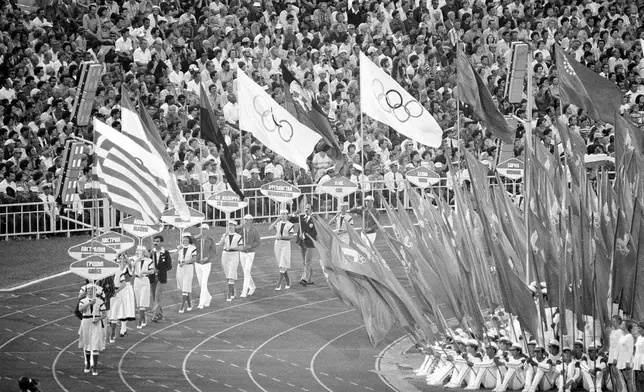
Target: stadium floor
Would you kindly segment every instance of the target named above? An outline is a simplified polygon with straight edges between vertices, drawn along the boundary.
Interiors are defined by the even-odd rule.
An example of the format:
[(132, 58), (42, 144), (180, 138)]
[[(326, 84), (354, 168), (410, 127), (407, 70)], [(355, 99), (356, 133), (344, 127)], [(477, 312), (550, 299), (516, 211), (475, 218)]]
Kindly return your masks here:
[[(226, 302), (224, 295), (226, 289), (220, 264), (214, 263), (209, 286), (213, 299), (211, 308), (177, 314), (180, 296), (174, 285), (174, 268), (171, 272), (164, 300), (165, 323), (150, 323), (142, 330), (137, 330), (133, 322), (128, 323), (129, 333), (123, 338), (117, 337), (116, 343), (108, 344), (99, 361), (99, 376), (83, 374), (83, 358), (77, 339), (79, 322), (73, 314), (81, 278), (70, 275), (13, 292), (0, 294), (0, 391), (17, 391), (17, 381), (22, 375), (37, 378), (43, 391), (234, 391), (238, 392), (265, 391), (389, 391), (394, 389), (375, 368), (383, 348), (403, 335), (400, 329), (392, 331), (387, 342), (375, 349), (371, 346), (357, 313), (337, 300), (327, 285), (317, 266), (317, 284), (306, 287), (294, 283), (289, 291), (274, 291), (277, 275), (273, 262), (272, 248), (267, 241), (260, 247), (252, 270), (258, 291), (251, 297)], [(301, 263), (299, 251), (293, 250), (294, 279), (299, 278)], [(198, 288), (195, 278), (193, 294), (197, 298)], [(242, 288), (240, 280), (235, 288)]]

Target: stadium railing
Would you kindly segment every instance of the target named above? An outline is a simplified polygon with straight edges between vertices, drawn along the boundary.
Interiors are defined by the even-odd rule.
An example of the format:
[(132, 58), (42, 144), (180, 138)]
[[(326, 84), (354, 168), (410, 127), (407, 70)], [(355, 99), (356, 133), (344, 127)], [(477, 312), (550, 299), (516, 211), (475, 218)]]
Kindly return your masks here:
[[(58, 218), (50, 218), (55, 214), (45, 211), (45, 206), (42, 202), (0, 204), (0, 238), (7, 240), (21, 238), (39, 238), (52, 235), (67, 236), (74, 234), (90, 234), (94, 226), (102, 231), (120, 229), (121, 214), (112, 207), (106, 198), (78, 200), (75, 204), (60, 208)], [(240, 220), (246, 214), (252, 214), (257, 222), (270, 221), (279, 215), (280, 205), (263, 195), (259, 189), (244, 189), (245, 199), (248, 203), (247, 207), (228, 216), (207, 204), (203, 192), (182, 193), (189, 207), (205, 214), (205, 223), (224, 226), (227, 218)], [(290, 204), (290, 211), (303, 211), (304, 203), (311, 203), (314, 213), (330, 216), (340, 211), (340, 200), (334, 196), (316, 191), (316, 185), (305, 185), (300, 187), (302, 194)], [(410, 208), (407, 191), (421, 191), (421, 189), (412, 185), (409, 190), (400, 192), (397, 199), (388, 193), (383, 181), (372, 181), (368, 190), (356, 192), (343, 198), (342, 202), (348, 203), (351, 208), (363, 204), (363, 198), (369, 195), (374, 196), (376, 208), (383, 208), (385, 199), (395, 205)], [(444, 180), (438, 184), (424, 189), (425, 192), (451, 203), (453, 197), (451, 188)], [(512, 196), (520, 192), (520, 183), (508, 181), (504, 186)]]

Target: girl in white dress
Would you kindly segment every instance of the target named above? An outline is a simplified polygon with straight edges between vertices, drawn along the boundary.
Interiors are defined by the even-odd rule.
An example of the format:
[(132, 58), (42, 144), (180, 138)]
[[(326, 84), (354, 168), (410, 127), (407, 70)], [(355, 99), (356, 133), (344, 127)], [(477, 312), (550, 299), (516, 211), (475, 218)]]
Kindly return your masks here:
[(132, 283), (134, 274), (134, 269), (133, 260), (128, 258), (125, 254), (120, 254), (118, 258), (121, 268), (120, 273), (115, 276), (114, 282), (117, 289), (116, 294), (112, 297), (108, 317), (111, 327), (110, 344), (115, 342), (116, 327), (119, 322), (121, 323), (120, 332), (120, 336), (123, 337), (127, 334), (127, 321), (131, 321), (135, 320), (135, 295)]
[(636, 392), (644, 392), (644, 323), (640, 323), (633, 328), (633, 332), (636, 337), (635, 346), (635, 354), (633, 358), (633, 367), (634, 373), (633, 375)]
[(291, 240), (295, 238), (295, 234), (294, 225), (288, 219), (288, 210), (284, 209), (280, 209), (280, 217), (269, 226), (269, 231), (275, 229), (276, 233), (275, 238), (274, 251), (276, 260), (278, 264), (280, 273), (279, 281), (275, 290), (278, 291), (282, 289), (282, 282), (285, 281), (285, 289), (290, 289), (290, 280), (288, 274), (291, 264)]
[(138, 330), (147, 325), (145, 313), (146, 309), (150, 306), (150, 286), (149, 275), (154, 273), (154, 262), (149, 256), (149, 251), (143, 246), (137, 247), (136, 256), (134, 264), (134, 290), (137, 308), (139, 312), (139, 321), (137, 325)]
[(619, 339), (617, 350), (617, 355), (614, 364), (618, 371), (618, 385), (614, 390), (617, 392), (632, 392), (632, 377), (633, 359), (635, 343), (633, 332), (635, 325), (631, 320), (623, 320), (620, 327), (624, 334)]
[(184, 311), (191, 311), (192, 309), (190, 297), (194, 272), (194, 264), (197, 254), (197, 250), (193, 243), (193, 239), (191, 233), (185, 233), (182, 238), (182, 244), (177, 247), (177, 254), (178, 266), (176, 275), (178, 288), (182, 293), (182, 302), (178, 313), (184, 313)]
[(235, 291), (234, 284), (237, 279), (237, 273), (240, 257), (240, 249), (242, 245), (242, 236), (234, 231), (238, 223), (233, 220), (229, 220), (227, 227), (227, 232), (223, 234), (216, 246), (223, 246), (222, 257), (221, 261), (223, 269), (225, 273), (228, 285), (227, 301), (231, 301), (235, 296)]
[(96, 294), (96, 286), (92, 285), (86, 289), (86, 297), (79, 300), (79, 309), (83, 316), (78, 333), (79, 335), (79, 348), (84, 350), (85, 365), (84, 372), (88, 373), (91, 371), (93, 375), (97, 375), (97, 365), (99, 352), (105, 349), (105, 336), (103, 330), (104, 326), (103, 321), (105, 317), (105, 306), (102, 300)]

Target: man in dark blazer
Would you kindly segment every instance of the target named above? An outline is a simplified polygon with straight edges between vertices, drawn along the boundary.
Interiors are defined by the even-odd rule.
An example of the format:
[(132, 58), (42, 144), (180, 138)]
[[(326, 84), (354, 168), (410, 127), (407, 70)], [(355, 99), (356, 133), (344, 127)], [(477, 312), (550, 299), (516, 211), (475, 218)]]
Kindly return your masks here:
[(172, 262), (170, 252), (163, 247), (164, 238), (160, 235), (155, 235), (153, 239), (154, 248), (150, 251), (151, 257), (154, 263), (154, 274), (149, 276), (151, 285), (150, 289), (152, 297), (153, 307), (152, 311), (153, 315), (152, 322), (159, 322), (163, 320), (163, 313), (161, 303), (164, 291), (164, 287), (167, 282), (167, 272), (172, 269)]
[(304, 208), (304, 213), (291, 217), (291, 223), (299, 224), (299, 228), (296, 241), (300, 247), (303, 260), (303, 271), (301, 280), (298, 282), (304, 286), (314, 284), (312, 277), (312, 263), (313, 257), (316, 253), (315, 246), (313, 240), (317, 238), (317, 233), (314, 221), (312, 215), (312, 208), (310, 204), (306, 204)]

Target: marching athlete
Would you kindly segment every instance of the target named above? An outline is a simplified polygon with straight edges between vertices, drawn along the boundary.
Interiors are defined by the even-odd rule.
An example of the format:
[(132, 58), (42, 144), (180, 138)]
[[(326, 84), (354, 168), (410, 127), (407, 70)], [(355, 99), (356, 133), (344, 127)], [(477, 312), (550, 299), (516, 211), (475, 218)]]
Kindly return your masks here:
[(153, 238), (153, 243), (154, 247), (151, 251), (151, 255), (154, 265), (154, 274), (149, 276), (150, 280), (150, 289), (152, 298), (153, 308), (152, 310), (153, 314), (152, 322), (160, 322), (163, 318), (163, 312), (161, 304), (164, 291), (164, 287), (167, 282), (167, 272), (172, 269), (172, 261), (170, 252), (163, 247), (164, 238), (160, 235), (155, 235)]
[(91, 371), (93, 375), (98, 375), (97, 368), (99, 352), (105, 349), (105, 342), (103, 329), (104, 327), (103, 321), (105, 317), (105, 307), (103, 302), (96, 294), (96, 285), (91, 286), (86, 289), (86, 297), (80, 300), (79, 305), (79, 309), (82, 314), (81, 324), (78, 332), (79, 336), (79, 348), (84, 350), (85, 365), (84, 372), (88, 373)]
[[(200, 254), (195, 264), (195, 272), (200, 288), (200, 293), (198, 309), (202, 309), (205, 307), (209, 307), (212, 299), (212, 297), (208, 289), (208, 283), (210, 272), (211, 274), (212, 261), (216, 255), (216, 244), (213, 238), (207, 235), (203, 234), (195, 238), (200, 238)], [(209, 226), (206, 224), (201, 224), (201, 230), (208, 230)]]
[(365, 197), (363, 206), (352, 208), (349, 212), (356, 214), (362, 214), (364, 220), (363, 225), (363, 229), (361, 233), (362, 237), (367, 239), (369, 244), (374, 244), (377, 235), (379, 215), (379, 211), (374, 207), (374, 197), (370, 195)]
[(238, 233), (242, 236), (242, 244), (240, 251), (240, 260), (244, 276), (242, 290), (240, 296), (242, 298), (253, 295), (255, 291), (256, 287), (251, 274), (252, 266), (254, 261), (256, 248), (260, 245), (260, 238), (259, 233), (253, 222), (253, 216), (247, 213), (243, 218), (241, 227), (238, 229)]
[(193, 243), (193, 239), (191, 233), (185, 232), (182, 238), (182, 244), (178, 246), (177, 251), (178, 267), (176, 276), (178, 289), (182, 291), (182, 300), (180, 308), (178, 312), (181, 313), (192, 310), (191, 300), (190, 297), (192, 289), (192, 284), (194, 273), (194, 265), (197, 255), (197, 250)]
[(333, 218), (331, 220), (328, 224), (336, 224), (336, 232), (339, 238), (345, 243), (349, 243), (349, 236), (347, 230), (347, 225), (353, 226), (354, 222), (353, 217), (348, 213), (349, 209), (349, 203), (343, 202), (340, 206), (340, 212)]
[(136, 258), (134, 264), (134, 291), (136, 299), (136, 302), (139, 313), (139, 321), (137, 324), (137, 329), (141, 329), (147, 325), (145, 311), (150, 305), (150, 284), (149, 275), (154, 274), (154, 263), (150, 257), (148, 251), (145, 247), (141, 246), (136, 249)]
[(291, 240), (295, 237), (294, 226), (288, 219), (288, 209), (281, 209), (279, 218), (269, 226), (269, 231), (275, 229), (276, 232), (275, 237), (274, 251), (276, 260), (278, 264), (280, 275), (276, 290), (277, 291), (282, 290), (282, 282), (284, 281), (285, 284), (284, 289), (290, 289), (290, 280), (288, 274), (291, 264)]
[(114, 281), (117, 288), (115, 296), (112, 298), (110, 307), (109, 316), (108, 316), (111, 328), (110, 343), (115, 343), (116, 327), (119, 322), (121, 323), (120, 332), (120, 336), (123, 337), (127, 334), (127, 321), (135, 321), (135, 295), (133, 287), (134, 271), (133, 260), (129, 258), (122, 252), (118, 257), (120, 264), (120, 273), (116, 276)]
[(312, 262), (316, 252), (314, 241), (317, 237), (317, 231), (311, 214), (312, 212), (312, 207), (310, 204), (306, 204), (304, 208), (304, 213), (292, 218), (290, 222), (299, 224), (297, 236), (297, 241), (302, 255), (303, 263), (303, 270), (301, 278), (299, 282), (301, 285), (305, 286), (314, 284), (312, 277), (313, 267)]
[(237, 278), (237, 270), (240, 258), (240, 253), (239, 251), (242, 245), (242, 236), (235, 231), (238, 222), (229, 219), (227, 226), (227, 232), (223, 234), (216, 246), (223, 246), (221, 260), (222, 268), (225, 274), (228, 284), (227, 301), (230, 301), (235, 298), (235, 292), (234, 283)]

